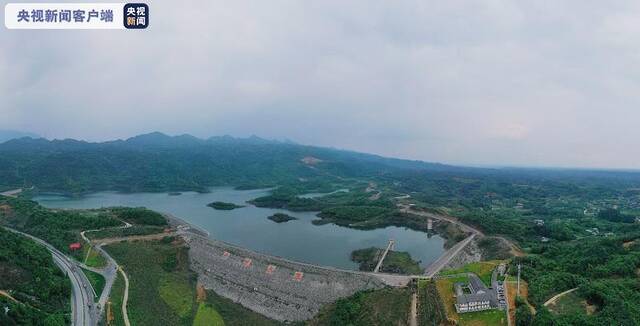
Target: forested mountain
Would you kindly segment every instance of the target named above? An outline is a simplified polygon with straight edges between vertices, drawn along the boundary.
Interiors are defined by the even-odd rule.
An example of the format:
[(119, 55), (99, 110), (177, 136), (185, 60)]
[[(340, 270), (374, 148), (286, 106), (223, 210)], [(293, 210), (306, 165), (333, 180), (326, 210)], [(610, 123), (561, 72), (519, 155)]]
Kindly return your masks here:
[(0, 144), (0, 187), (7, 188), (33, 185), (43, 191), (59, 191), (77, 193), (95, 190), (144, 191), (181, 190), (203, 190), (206, 186), (227, 185), (246, 187), (261, 187), (320, 178), (337, 178), (379, 175), (403, 169), (444, 169), (444, 165), (385, 158), (373, 155), (266, 140), (256, 137), (240, 139), (227, 136), (201, 139), (188, 135), (171, 137), (160, 133), (152, 133), (123, 140), (95, 143), (74, 140), (16, 139)]
[[(265, 187), (305, 182), (312, 190), (314, 183), (338, 182), (351, 178), (396, 182), (401, 182), (403, 190), (429, 193), (430, 187), (445, 196), (467, 196), (471, 190), (483, 196), (488, 192), (508, 195), (507, 192), (534, 192), (552, 185), (555, 191), (573, 192), (580, 184), (586, 184), (600, 192), (630, 188), (640, 182), (640, 173), (622, 172), (565, 170), (499, 169), (469, 168), (389, 158), (369, 154), (266, 140), (258, 137), (236, 138), (226, 136), (201, 139), (188, 135), (170, 137), (158, 132), (122, 140), (94, 143), (68, 139), (51, 141), (44, 139), (20, 138), (0, 144), (0, 189), (34, 185), (38, 190), (77, 193), (104, 190), (133, 191), (205, 190), (210, 186), (230, 185), (245, 188)], [(541, 187), (522, 187), (523, 184), (535, 184)]]
[(37, 135), (32, 133), (10, 130), (0, 130), (0, 143), (2, 143), (12, 139), (25, 138), (23, 137), (37, 138), (41, 138)]

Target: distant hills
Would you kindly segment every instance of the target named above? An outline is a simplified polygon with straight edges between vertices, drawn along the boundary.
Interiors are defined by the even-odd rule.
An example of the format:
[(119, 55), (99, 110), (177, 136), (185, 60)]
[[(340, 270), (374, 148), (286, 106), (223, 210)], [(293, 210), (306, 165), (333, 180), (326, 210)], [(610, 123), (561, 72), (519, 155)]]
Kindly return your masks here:
[[(234, 186), (247, 189), (283, 185), (302, 187), (306, 190), (324, 188), (350, 180), (371, 181), (406, 186), (397, 189), (405, 193), (423, 191), (427, 188), (443, 197), (468, 197), (470, 189), (479, 193), (493, 193), (506, 191), (505, 185), (530, 185), (543, 186), (549, 182), (569, 184), (599, 181), (591, 187), (602, 186), (601, 180), (620, 189), (635, 187), (640, 181), (640, 173), (615, 171), (558, 170), (504, 168), (500, 169), (459, 167), (435, 163), (388, 158), (376, 155), (263, 139), (259, 137), (239, 138), (225, 136), (202, 139), (189, 135), (170, 136), (157, 132), (126, 139), (96, 143), (70, 139), (54, 140), (27, 138), (12, 139), (0, 144), (0, 189), (34, 185), (39, 190), (77, 194), (94, 191), (111, 190), (129, 192), (152, 191), (175, 191), (190, 190), (203, 191), (212, 186)], [(572, 187), (566, 186), (568, 192)]]
[(0, 130), (0, 143), (2, 143), (12, 139), (16, 139), (26, 137), (35, 138), (39, 138), (41, 137), (33, 133), (17, 131), (13, 130)]
[(25, 138), (13, 139), (0, 144), (0, 187), (34, 185), (43, 191), (59, 191), (77, 193), (100, 190), (142, 191), (203, 190), (210, 186), (229, 185), (252, 188), (294, 183), (304, 179), (310, 183), (350, 177), (379, 176), (397, 170), (454, 169), (445, 165), (380, 157), (375, 155), (268, 140), (254, 136), (247, 138), (237, 138), (226, 136), (201, 139), (190, 135), (170, 136), (156, 132), (122, 140), (94, 143), (70, 139), (54, 140)]

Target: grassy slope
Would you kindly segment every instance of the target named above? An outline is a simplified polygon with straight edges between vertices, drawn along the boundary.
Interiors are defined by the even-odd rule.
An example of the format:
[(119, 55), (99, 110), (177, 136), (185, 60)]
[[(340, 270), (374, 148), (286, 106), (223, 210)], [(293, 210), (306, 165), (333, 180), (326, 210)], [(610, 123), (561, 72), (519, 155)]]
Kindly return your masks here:
[(104, 289), (106, 281), (104, 277), (103, 276), (99, 274), (89, 270), (83, 269), (83, 271), (89, 281), (96, 292), (97, 297), (100, 297), (101, 294)]
[(563, 296), (557, 300), (554, 304), (549, 304), (548, 308), (551, 312), (558, 315), (567, 314), (587, 314), (587, 304), (585, 299), (581, 297), (577, 292), (573, 292)]
[[(0, 325), (65, 325), (68, 321), (70, 286), (70, 282), (63, 272), (56, 266), (49, 252), (41, 245), (24, 236), (12, 233), (0, 227), (0, 288), (14, 298), (17, 302), (4, 296), (0, 296)], [(4, 310), (5, 306), (9, 309), (7, 314)]]
[(443, 302), (446, 313), (448, 319), (453, 320), (458, 320), (459, 318), (454, 306), (455, 302), (454, 289), (454, 284), (457, 282), (468, 282), (468, 277), (462, 276), (461, 277), (449, 278), (444, 278), (436, 280), (436, 285), (438, 293), (440, 297)]
[[(212, 319), (206, 325), (217, 325), (216, 322), (219, 322), (219, 316), (226, 326), (242, 326), (246, 325), (259, 326), (264, 326), (281, 325), (277, 322), (269, 319), (261, 315), (251, 311), (238, 304), (237, 304), (230, 300), (222, 297), (211, 291), (207, 291), (207, 297), (205, 302), (201, 303), (199, 309), (203, 306), (210, 308), (208, 309), (205, 308), (204, 313)], [(215, 315), (211, 310), (216, 311)]]
[[(123, 268), (129, 277), (130, 285), (128, 308), (128, 314), (132, 325), (191, 325), (195, 323), (202, 325), (274, 325), (278, 323), (250, 311), (237, 304), (216, 295), (212, 292), (207, 294), (207, 300), (199, 304), (196, 299), (196, 276), (189, 268), (188, 263), (187, 248), (179, 242), (157, 241), (147, 241), (145, 242), (124, 242), (110, 245), (105, 248)], [(122, 297), (122, 290), (116, 283), (111, 298), (113, 304), (112, 308), (116, 315), (120, 314), (120, 308)], [(221, 319), (224, 323), (220, 324)]]
[(460, 317), (459, 321), (461, 326), (496, 326), (507, 325), (506, 315), (505, 311), (497, 310), (488, 310), (486, 311), (474, 312), (462, 314), (459, 315)]
[(212, 306), (205, 303), (200, 303), (192, 326), (221, 326), (226, 325), (222, 317)]
[[(128, 313), (131, 323), (137, 325), (190, 325), (192, 315), (195, 311), (195, 279), (193, 273), (188, 270), (188, 264), (184, 247), (156, 241), (152, 242), (119, 243), (110, 245), (105, 248), (123, 268), (129, 277), (130, 285), (128, 308)], [(180, 294), (180, 296), (172, 295), (171, 293)]]
[(443, 275), (450, 275), (464, 273), (469, 273), (469, 272), (477, 274), (485, 284), (485, 285), (490, 286), (491, 276), (493, 271), (498, 265), (502, 261), (488, 261), (484, 262), (477, 262), (468, 264), (460, 268), (454, 269), (445, 270), (440, 273)]
[[(107, 262), (105, 258), (97, 251), (92, 248), (92, 247), (85, 245), (83, 248), (83, 255), (86, 259), (85, 264), (90, 267), (101, 268), (107, 265)], [(89, 252), (87, 256), (87, 254), (88, 250)]]
[(91, 232), (86, 233), (86, 236), (91, 239), (97, 239), (112, 238), (129, 236), (142, 235), (146, 235), (160, 233), (164, 232), (164, 227), (158, 226), (135, 225), (129, 228), (123, 228), (109, 229)]
[[(109, 299), (110, 307), (106, 307), (106, 312), (104, 317), (107, 325), (114, 326), (125, 326), (124, 322), (121, 308), (124, 292), (125, 285), (124, 280), (119, 273), (113, 285)], [(108, 312), (110, 308), (111, 313)]]

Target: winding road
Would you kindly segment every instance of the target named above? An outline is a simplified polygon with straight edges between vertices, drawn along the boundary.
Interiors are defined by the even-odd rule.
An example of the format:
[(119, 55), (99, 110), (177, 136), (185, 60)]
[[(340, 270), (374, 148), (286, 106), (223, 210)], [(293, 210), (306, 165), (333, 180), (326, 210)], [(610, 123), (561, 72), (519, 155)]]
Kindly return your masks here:
[(7, 227), (3, 227), (9, 231), (27, 237), (44, 246), (52, 253), (52, 257), (57, 266), (69, 277), (72, 287), (71, 303), (72, 311), (72, 325), (82, 326), (89, 325), (97, 325), (98, 320), (93, 300), (95, 293), (90, 283), (82, 271), (73, 260), (43, 240), (22, 232)]
[(122, 305), (121, 310), (122, 308), (123, 319), (126, 326), (130, 326), (130, 322), (128, 317), (127, 306), (128, 300), (129, 286), (129, 282), (128, 278), (126, 274), (122, 268), (118, 268), (120, 272), (123, 277), (125, 284), (124, 296), (123, 297)]
[[(106, 229), (97, 229), (95, 230), (87, 230), (80, 233), (83, 240), (95, 250), (99, 252), (107, 261), (107, 266), (101, 269), (94, 268), (81, 264), (82, 267), (100, 274), (105, 278), (105, 285), (102, 293), (98, 301), (98, 317), (101, 318), (110, 296), (113, 285), (117, 277), (118, 270), (121, 273), (124, 279), (125, 283), (124, 297), (122, 307), (123, 319), (126, 326), (130, 325), (126, 308), (128, 297), (129, 284), (128, 279), (123, 269), (117, 263), (102, 247), (109, 243), (100, 239), (100, 243), (94, 246), (92, 241), (86, 236), (86, 232), (92, 232), (106, 230)], [(129, 228), (133, 225), (123, 220), (124, 225), (120, 227), (108, 228), (107, 229), (122, 229)]]

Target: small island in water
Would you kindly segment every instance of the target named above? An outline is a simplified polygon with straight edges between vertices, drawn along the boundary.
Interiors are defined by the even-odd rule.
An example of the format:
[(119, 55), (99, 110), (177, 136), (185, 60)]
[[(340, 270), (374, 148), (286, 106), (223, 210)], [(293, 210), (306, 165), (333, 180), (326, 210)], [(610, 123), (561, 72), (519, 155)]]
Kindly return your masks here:
[[(403, 274), (410, 275), (421, 274), (422, 270), (418, 262), (414, 261), (408, 252), (389, 251), (379, 271), (379, 272)], [(369, 248), (356, 250), (351, 253), (351, 260), (360, 264), (359, 267), (360, 271), (373, 271), (384, 251), (384, 249), (372, 247)]]
[(276, 213), (272, 215), (267, 218), (277, 223), (282, 223), (287, 222), (291, 220), (297, 220), (297, 218), (293, 217), (283, 213)]
[(237, 205), (233, 203), (231, 203), (216, 201), (217, 202), (213, 202), (207, 205), (209, 207), (211, 207), (217, 210), (231, 210), (244, 207), (245, 206), (239, 205)]

